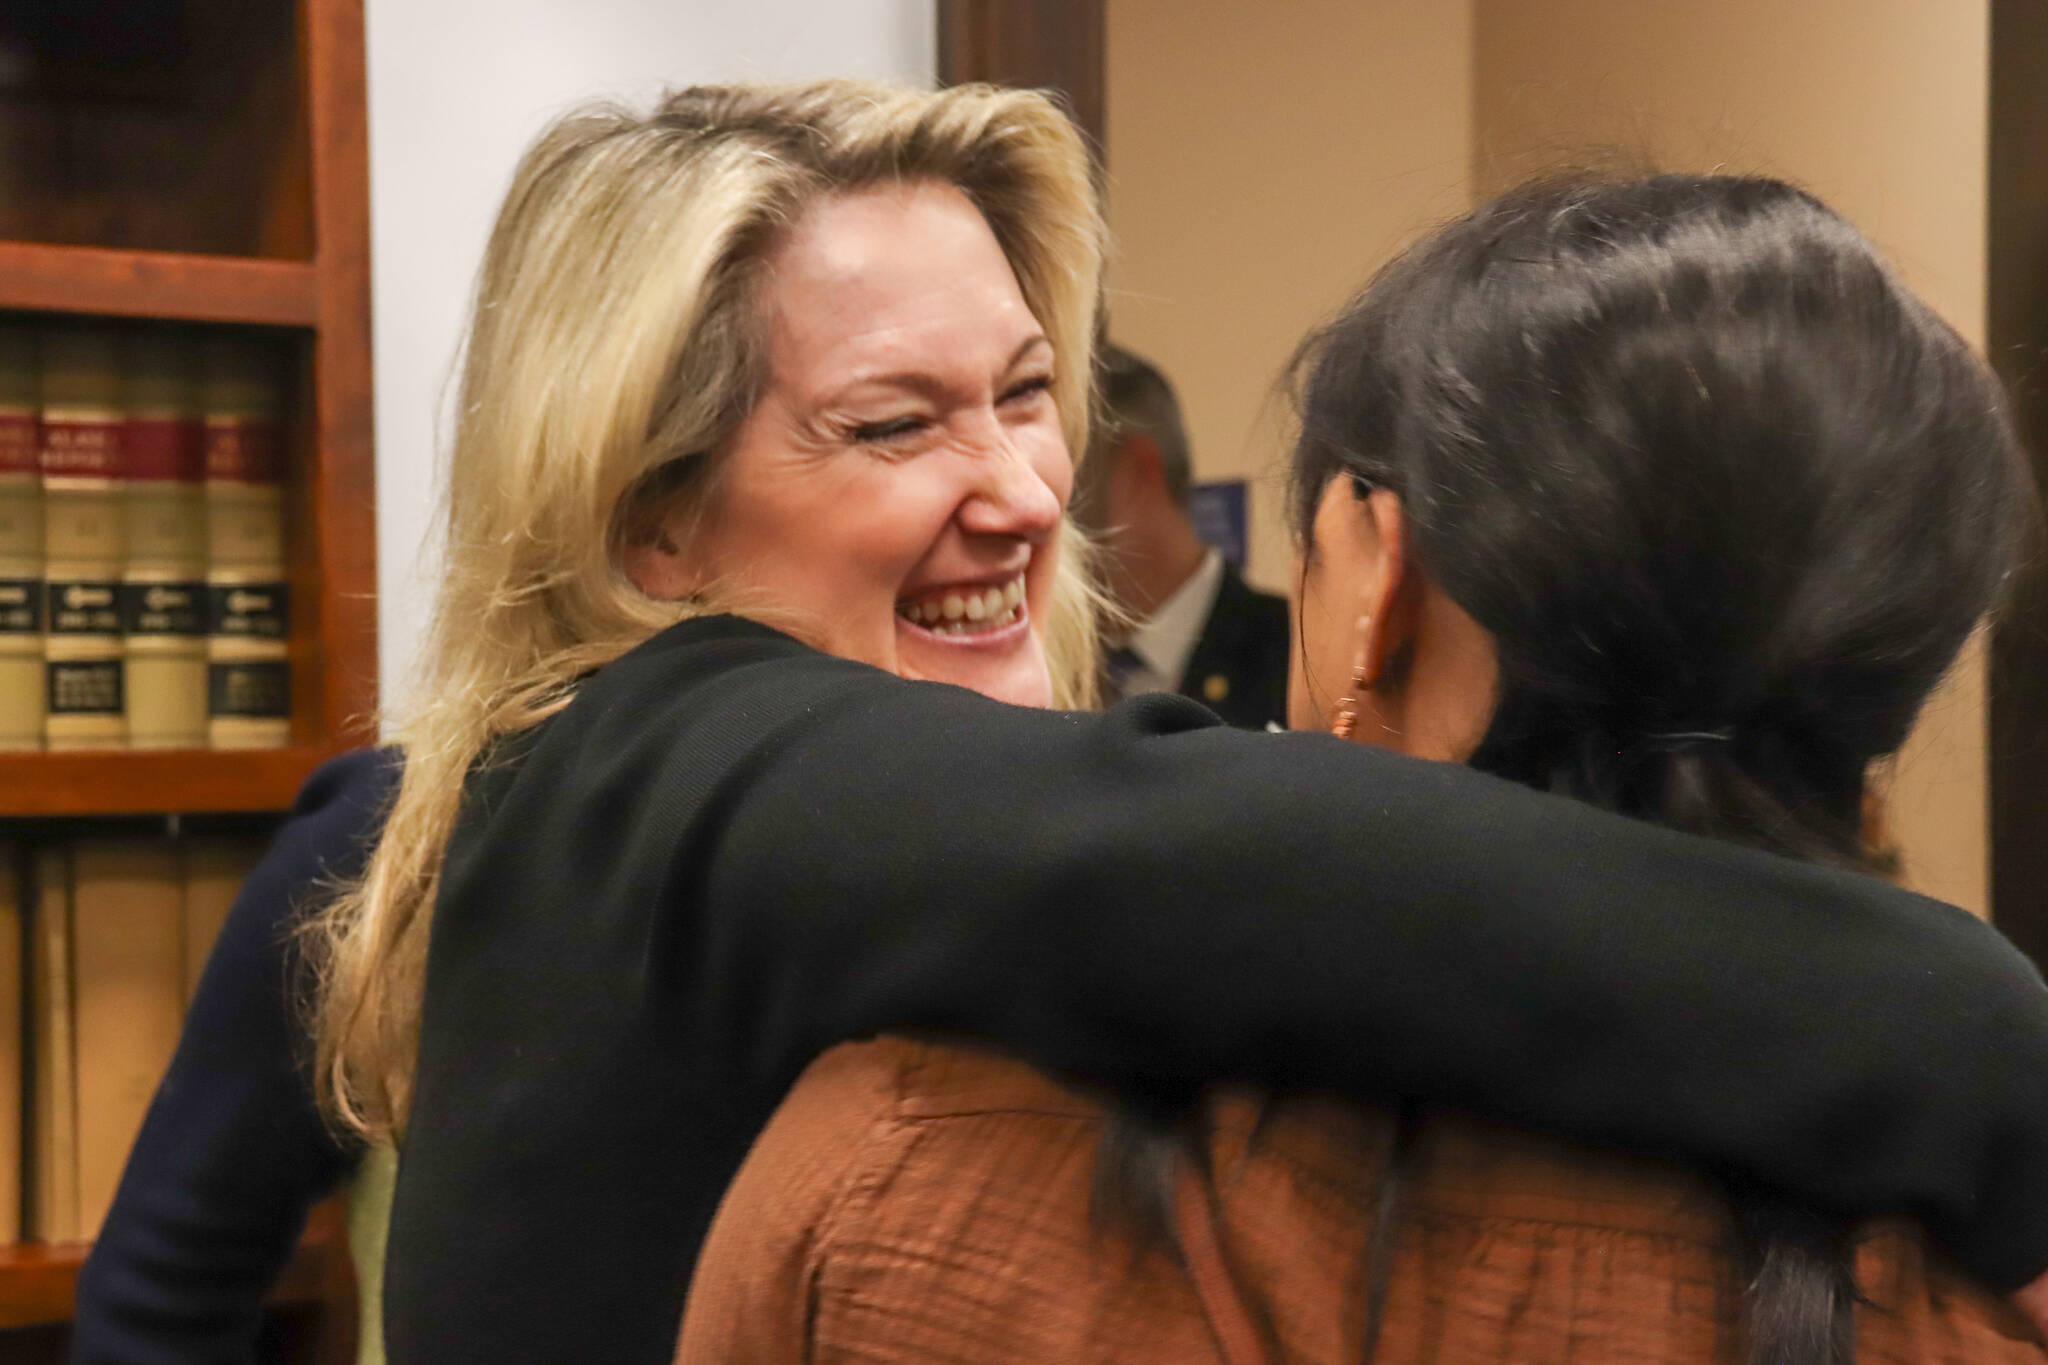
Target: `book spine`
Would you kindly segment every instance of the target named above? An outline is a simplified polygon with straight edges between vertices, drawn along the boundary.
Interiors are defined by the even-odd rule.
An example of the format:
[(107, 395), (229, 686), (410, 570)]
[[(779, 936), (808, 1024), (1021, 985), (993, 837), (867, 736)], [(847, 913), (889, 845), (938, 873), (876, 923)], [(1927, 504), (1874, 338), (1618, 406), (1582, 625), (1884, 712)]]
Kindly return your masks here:
[(120, 595), (125, 681), (125, 718), (129, 746), (137, 749), (204, 748), (208, 737), (206, 618), (207, 523), (204, 488), (205, 444), (198, 398), (198, 368), (193, 343), (185, 334), (166, 329), (133, 336), (123, 374), (126, 552)]
[(0, 1244), (21, 1239), (23, 1204), (25, 1037), (21, 1022), (27, 1018), (24, 991), (28, 978), (23, 949), (26, 941), (24, 915), (25, 872), (22, 847), (11, 842), (0, 845), (0, 1017), (12, 1025), (0, 1032)]
[(73, 1047), (71, 865), (67, 847), (48, 844), (36, 849), (31, 1027), (33, 1031), (31, 1182), (33, 1236), (43, 1242), (72, 1241), (79, 1236), (76, 1074)]
[(43, 746), (44, 714), (44, 514), (39, 463), (38, 417), (40, 397), (36, 340), (33, 330), (17, 323), (0, 323), (0, 751), (33, 750)]
[(291, 709), (289, 592), (285, 572), (283, 512), (284, 462), (280, 382), (274, 353), (245, 339), (223, 336), (210, 339), (203, 353), (202, 398), (206, 452), (205, 481), (208, 533), (206, 638), (208, 673), (208, 741), (216, 749), (280, 748), (290, 742)]
[(166, 838), (110, 838), (78, 841), (72, 848), (73, 1043), (76, 1086), (78, 1236), (95, 1237), (113, 1199), (126, 1160), (158, 1084), (172, 1059), (182, 1023), (184, 999), (182, 881), (178, 847)]
[(121, 490), (124, 473), (116, 334), (108, 328), (54, 327), (43, 336), (39, 455), (45, 514), (45, 740), (50, 749), (119, 748), (125, 741), (124, 678), (118, 592), (125, 554)]
[(267, 846), (262, 839), (225, 835), (190, 838), (183, 844), (185, 1001), (189, 1006), (223, 926), (245, 879), (261, 860)]

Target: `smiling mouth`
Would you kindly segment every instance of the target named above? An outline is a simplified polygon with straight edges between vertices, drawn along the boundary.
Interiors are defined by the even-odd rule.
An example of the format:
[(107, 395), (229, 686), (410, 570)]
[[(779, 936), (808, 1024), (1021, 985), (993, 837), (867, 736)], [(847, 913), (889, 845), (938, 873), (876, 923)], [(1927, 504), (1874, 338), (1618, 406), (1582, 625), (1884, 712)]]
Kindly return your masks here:
[(977, 635), (996, 631), (1020, 621), (1024, 611), (1024, 576), (1020, 573), (1003, 584), (938, 588), (897, 602), (895, 611), (901, 619), (939, 636)]

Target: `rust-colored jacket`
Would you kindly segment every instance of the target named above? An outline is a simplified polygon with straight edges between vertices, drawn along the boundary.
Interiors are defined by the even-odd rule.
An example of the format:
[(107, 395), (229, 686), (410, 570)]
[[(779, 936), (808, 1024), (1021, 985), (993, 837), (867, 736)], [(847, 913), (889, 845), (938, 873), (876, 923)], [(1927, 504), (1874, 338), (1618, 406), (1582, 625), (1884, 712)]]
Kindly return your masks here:
[[(1357, 1365), (1364, 1357), (1369, 1240), (1395, 1128), (1390, 1114), (1315, 1099), (1265, 1105), (1243, 1096), (1215, 1102), (1210, 1177), (1183, 1170), (1175, 1209), (1181, 1256), (1091, 1228), (1087, 1208), (1104, 1109), (1017, 1063), (968, 1050), (892, 1038), (840, 1047), (814, 1063), (763, 1134), (721, 1206), (690, 1293), (677, 1359), (687, 1365), (1075, 1362)], [(1743, 1354), (1728, 1209), (1712, 1188), (1684, 1171), (1453, 1118), (1428, 1118), (1410, 1160), (1376, 1361), (1452, 1365), (1741, 1361)], [(1871, 1237), (1859, 1253), (1859, 1358), (1863, 1365), (2041, 1362), (2014, 1313), (1922, 1255), (1915, 1240), (1894, 1232)]]

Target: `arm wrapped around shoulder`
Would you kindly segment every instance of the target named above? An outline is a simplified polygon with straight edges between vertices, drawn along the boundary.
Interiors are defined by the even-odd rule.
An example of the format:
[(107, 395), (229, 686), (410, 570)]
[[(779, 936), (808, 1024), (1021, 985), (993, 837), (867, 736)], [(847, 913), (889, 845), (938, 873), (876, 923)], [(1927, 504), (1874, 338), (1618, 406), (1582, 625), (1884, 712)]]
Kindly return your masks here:
[(754, 724), (769, 692), (781, 714), (734, 768), (746, 776), (711, 801), (716, 839), (690, 845), (702, 1024), (721, 1035), (715, 1051), (777, 1089), (831, 1041), (893, 1026), (951, 1027), (1000, 1040), (1036, 1063), (1135, 1095), (1226, 1078), (1445, 1102), (1561, 1134), (1704, 1163), (1846, 1214), (1910, 1213), (1986, 1283), (2008, 1290), (2048, 1267), (2048, 992), (2032, 965), (1990, 927), (1954, 908), (1845, 872), (1675, 833), (1474, 773), (1309, 736), (1230, 732), (1177, 698), (1149, 697), (1098, 717), (1028, 711), (809, 654), (766, 669), (745, 694)]

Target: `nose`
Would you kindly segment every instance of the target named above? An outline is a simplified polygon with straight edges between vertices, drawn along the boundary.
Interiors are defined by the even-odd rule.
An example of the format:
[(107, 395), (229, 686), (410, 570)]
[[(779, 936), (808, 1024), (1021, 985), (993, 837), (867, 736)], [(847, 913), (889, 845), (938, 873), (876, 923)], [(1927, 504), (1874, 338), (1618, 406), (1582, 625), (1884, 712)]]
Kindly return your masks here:
[(977, 458), (975, 485), (958, 513), (961, 525), (969, 534), (1010, 537), (1035, 542), (1043, 540), (1058, 527), (1064, 506), (1061, 494), (1025, 453), (1006, 443), (996, 449), (986, 451)]

